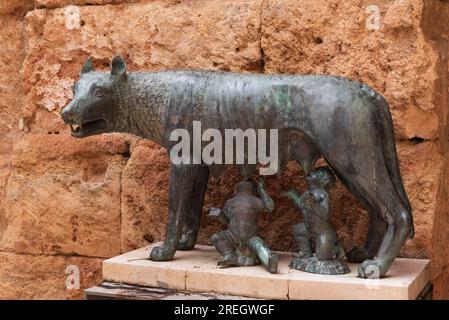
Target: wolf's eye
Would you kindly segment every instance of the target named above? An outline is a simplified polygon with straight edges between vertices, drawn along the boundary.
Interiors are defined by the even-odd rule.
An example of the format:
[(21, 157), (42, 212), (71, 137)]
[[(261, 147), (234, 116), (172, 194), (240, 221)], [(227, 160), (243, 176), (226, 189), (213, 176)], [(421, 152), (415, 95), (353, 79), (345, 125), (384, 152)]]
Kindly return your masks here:
[(104, 96), (104, 92), (101, 88), (97, 88), (95, 91), (95, 96), (98, 97), (102, 97)]

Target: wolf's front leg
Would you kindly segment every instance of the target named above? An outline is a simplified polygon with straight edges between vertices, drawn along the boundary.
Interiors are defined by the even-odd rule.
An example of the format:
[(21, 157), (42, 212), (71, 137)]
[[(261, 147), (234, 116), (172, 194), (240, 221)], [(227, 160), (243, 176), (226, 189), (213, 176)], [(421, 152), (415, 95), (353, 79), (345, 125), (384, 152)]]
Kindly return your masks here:
[(178, 247), (178, 240), (180, 239), (185, 223), (190, 219), (187, 219), (192, 204), (193, 198), (197, 193), (194, 189), (196, 179), (201, 166), (173, 165), (172, 163), (171, 168), (169, 182), (169, 202), (168, 207), (169, 213), (166, 232), (166, 238), (164, 243), (162, 246), (154, 247), (150, 254), (150, 259), (157, 261), (167, 261), (172, 259)]
[(209, 168), (206, 166), (195, 166), (195, 174), (192, 193), (190, 200), (191, 201), (185, 204), (188, 205), (188, 209), (186, 213), (186, 218), (184, 221), (182, 228), (182, 232), (178, 242), (178, 250), (189, 250), (193, 249), (196, 243), (199, 229), (204, 199), (204, 196), (206, 192), (209, 175)]

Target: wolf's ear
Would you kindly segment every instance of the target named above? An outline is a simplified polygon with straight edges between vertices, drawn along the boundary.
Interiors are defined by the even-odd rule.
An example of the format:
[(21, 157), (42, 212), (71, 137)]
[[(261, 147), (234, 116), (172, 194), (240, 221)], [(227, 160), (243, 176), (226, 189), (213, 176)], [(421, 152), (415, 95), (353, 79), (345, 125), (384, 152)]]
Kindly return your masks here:
[(114, 75), (119, 76), (122, 78), (126, 78), (126, 63), (122, 56), (116, 56), (112, 59), (111, 64), (111, 74)]
[(90, 57), (89, 57), (82, 68), (80, 72), (80, 76), (82, 76), (84, 74), (94, 71), (93, 62), (92, 58)]

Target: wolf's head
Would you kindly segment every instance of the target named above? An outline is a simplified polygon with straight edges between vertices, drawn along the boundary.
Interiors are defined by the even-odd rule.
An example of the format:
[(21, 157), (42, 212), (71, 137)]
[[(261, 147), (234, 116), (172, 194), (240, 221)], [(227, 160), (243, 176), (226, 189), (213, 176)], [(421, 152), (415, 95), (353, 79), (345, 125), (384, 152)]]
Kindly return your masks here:
[(111, 66), (111, 73), (99, 72), (94, 71), (92, 60), (89, 58), (81, 70), (79, 81), (74, 84), (74, 99), (62, 110), (61, 115), (63, 121), (71, 127), (71, 134), (75, 137), (80, 138), (103, 133), (112, 132), (117, 129), (117, 123), (120, 112), (120, 96), (119, 89), (122, 84), (126, 83), (126, 63), (122, 57), (117, 56), (112, 59)]

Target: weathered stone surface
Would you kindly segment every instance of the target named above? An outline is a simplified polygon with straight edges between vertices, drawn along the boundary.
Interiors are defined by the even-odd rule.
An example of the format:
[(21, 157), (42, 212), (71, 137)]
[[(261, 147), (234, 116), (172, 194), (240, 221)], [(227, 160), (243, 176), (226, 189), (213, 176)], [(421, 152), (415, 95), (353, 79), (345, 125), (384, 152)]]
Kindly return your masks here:
[[(0, 3), (0, 15), (7, 14), (13, 14), (19, 16), (34, 8), (34, 0), (2, 0)], [(2, 20), (5, 17), (1, 17)]]
[(423, 4), (421, 0), (382, 1), (377, 4), (381, 13), (380, 30), (370, 30), (365, 26), (369, 16), (365, 10), (373, 2), (352, 0), (344, 1), (332, 0), (325, 3), (308, 0), (299, 1), (291, 0), (273, 0), (264, 2), (262, 13), (262, 47), (265, 57), (265, 71), (272, 73), (312, 73), (340, 75), (359, 80), (370, 85), (384, 95), (391, 108), (398, 139), (409, 139), (415, 137), (430, 139), (436, 138), (438, 127), (438, 121), (434, 99), (437, 76), (435, 68), (438, 58), (435, 50), (425, 38), (420, 25)]
[[(0, 37), (4, 43), (0, 47), (0, 150), (0, 236), (6, 228), (4, 201), (6, 187), (10, 171), (10, 165), (14, 143), (20, 135), (19, 122), (21, 107), (24, 101), (23, 97), (22, 82), (20, 76), (20, 70), (24, 57), (24, 53), (22, 49), (25, 44), (22, 31), (24, 24), (17, 16), (0, 13)], [(7, 2), (3, 2), (0, 12), (4, 9)]]
[(433, 227), (432, 234), (428, 236), (432, 239), (433, 248), (431, 256), (432, 267), (431, 271), (434, 288), (433, 289), (433, 297), (436, 299), (449, 299), (449, 289), (447, 285), (449, 281), (449, 252), (447, 249), (447, 245), (449, 242), (449, 208), (449, 169), (447, 159), (439, 183), (439, 190), (437, 196), (437, 201), (438, 205), (433, 223)]
[(398, 154), (401, 160), (401, 168), (404, 184), (410, 200), (412, 207), (415, 226), (415, 239), (407, 241), (405, 246), (402, 251), (402, 256), (406, 257), (425, 258), (430, 258), (435, 245), (432, 241), (432, 232), (434, 225), (435, 213), (438, 208), (437, 196), (439, 191), (440, 176), (443, 172), (444, 157), (439, 153), (437, 144), (431, 142), (417, 143), (403, 143), (398, 146)]
[(12, 143), (19, 130), (19, 116), (23, 102), (22, 82), (20, 75), (21, 66), (24, 58), (24, 54), (20, 54), (24, 45), (23, 33), (22, 31), (24, 22), (12, 15), (2, 15), (0, 21), (0, 35), (3, 42), (9, 44), (0, 46), (0, 67), (2, 72), (0, 72), (0, 95), (3, 99), (0, 99), (0, 133), (1, 137), (0, 148), (0, 154), (7, 156), (11, 154), (12, 148)]
[(99, 5), (112, 4), (129, 3), (146, 2), (150, 2), (155, 0), (36, 0), (36, 8), (43, 8), (52, 9), (72, 5), (78, 6), (87, 5)]
[(74, 254), (97, 257), (109, 257), (120, 253), (120, 177), (125, 158), (120, 154), (127, 152), (127, 144), (117, 135), (113, 140), (100, 137), (84, 140), (69, 140), (60, 135), (29, 135), (16, 145), (12, 166), (5, 197), (4, 231), (0, 236), (0, 250), (21, 253), (44, 254)]
[(170, 165), (167, 153), (165, 150), (151, 142), (141, 139), (131, 147), (131, 157), (127, 163), (122, 173), (121, 214), (122, 214), (121, 235), (121, 248), (122, 252), (126, 252), (148, 244), (155, 241), (159, 241), (164, 239), (165, 231), (165, 225), (167, 220), (168, 182), (168, 177)]
[[(30, 255), (0, 252), (0, 299), (83, 299), (83, 290), (101, 282), (101, 275), (102, 259), (92, 258), (60, 256)], [(79, 289), (75, 289), (72, 284), (72, 289), (67, 289), (67, 280), (70, 275), (69, 273), (75, 265), (79, 270)]]

